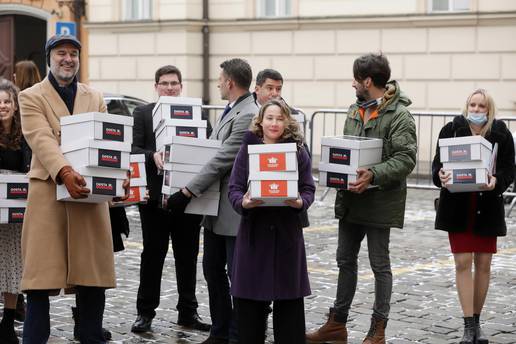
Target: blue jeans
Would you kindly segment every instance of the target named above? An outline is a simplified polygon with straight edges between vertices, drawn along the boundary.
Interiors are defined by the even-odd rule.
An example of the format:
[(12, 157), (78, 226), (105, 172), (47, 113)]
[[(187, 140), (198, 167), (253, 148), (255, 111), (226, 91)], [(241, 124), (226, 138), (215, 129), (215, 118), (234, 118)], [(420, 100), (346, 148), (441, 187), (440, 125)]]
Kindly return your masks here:
[(360, 225), (339, 220), (339, 235), (337, 253), (337, 264), (339, 268), (338, 282), (336, 299), (334, 303), (335, 313), (335, 319), (340, 322), (346, 322), (355, 293), (357, 284), (357, 262), (361, 244), (364, 237), (367, 236), (367, 241), (370, 265), (374, 274), (375, 282), (375, 301), (373, 307), (373, 316), (380, 319), (388, 319), (392, 289), (392, 276), (389, 252), (390, 228), (382, 228)]
[[(97, 287), (90, 287), (76, 286), (76, 303), (78, 312), (80, 336), (80, 342), (88, 344), (102, 344), (106, 343), (103, 336), (102, 329), (102, 325), (105, 302), (105, 289)], [(49, 295), (49, 290), (34, 290), (27, 292), (27, 308), (26, 317), (23, 330), (23, 344), (46, 344), (50, 336)]]
[(210, 230), (204, 229), (204, 238), (203, 272), (207, 283), (209, 298), (209, 305), (212, 324), (210, 336), (223, 339), (237, 340), (237, 336), (236, 316), (230, 293), (230, 285), (233, 257), (236, 237), (215, 234)]

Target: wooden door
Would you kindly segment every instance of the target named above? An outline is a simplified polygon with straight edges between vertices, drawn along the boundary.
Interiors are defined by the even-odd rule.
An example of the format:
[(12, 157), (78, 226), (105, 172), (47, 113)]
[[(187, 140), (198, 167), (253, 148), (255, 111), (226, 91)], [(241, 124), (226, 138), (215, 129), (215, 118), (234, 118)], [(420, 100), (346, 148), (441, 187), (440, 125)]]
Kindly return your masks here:
[(9, 80), (12, 80), (14, 65), (14, 48), (15, 50), (14, 41), (14, 18), (11, 16), (0, 16), (0, 76)]

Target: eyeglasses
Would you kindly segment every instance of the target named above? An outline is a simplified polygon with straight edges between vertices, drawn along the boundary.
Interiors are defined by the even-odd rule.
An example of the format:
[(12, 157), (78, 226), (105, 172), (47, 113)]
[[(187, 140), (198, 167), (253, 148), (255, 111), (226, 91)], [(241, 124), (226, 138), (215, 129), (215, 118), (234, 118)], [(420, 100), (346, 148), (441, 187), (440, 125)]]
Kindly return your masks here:
[(177, 81), (168, 82), (162, 81), (164, 82), (159, 82), (158, 85), (162, 87), (166, 87), (170, 86), (174, 87), (180, 85), (181, 85), (181, 83)]

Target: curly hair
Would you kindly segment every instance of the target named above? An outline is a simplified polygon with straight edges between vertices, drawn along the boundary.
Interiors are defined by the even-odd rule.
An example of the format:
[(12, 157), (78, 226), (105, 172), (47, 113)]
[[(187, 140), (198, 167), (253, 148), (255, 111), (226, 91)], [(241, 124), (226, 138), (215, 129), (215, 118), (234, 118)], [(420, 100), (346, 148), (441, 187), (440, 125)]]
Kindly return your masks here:
[(283, 100), (271, 99), (260, 108), (258, 115), (253, 118), (250, 128), (250, 131), (263, 139), (263, 129), (262, 124), (265, 112), (270, 106), (276, 106), (280, 108), (280, 112), (285, 116), (285, 129), (281, 137), (281, 141), (287, 141), (291, 140), (295, 142), (300, 146), (304, 145), (303, 144), (303, 135), (301, 132), (299, 125), (296, 120), (291, 116), (291, 112), (289, 108)]
[(12, 122), (10, 132), (5, 132), (4, 126), (0, 125), (0, 148), (6, 148), (16, 150), (20, 149), (22, 140), (21, 121), (18, 102), (18, 88), (11, 82), (5, 79), (0, 79), (0, 92), (4, 92), (8, 94), (10, 99), (13, 103), (15, 108)]

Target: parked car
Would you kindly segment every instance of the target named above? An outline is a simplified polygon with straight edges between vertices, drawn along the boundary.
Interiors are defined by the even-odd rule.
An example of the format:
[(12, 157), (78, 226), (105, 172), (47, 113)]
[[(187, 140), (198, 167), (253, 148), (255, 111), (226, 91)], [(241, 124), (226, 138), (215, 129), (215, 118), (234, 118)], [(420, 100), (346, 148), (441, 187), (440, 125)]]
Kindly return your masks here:
[(108, 113), (121, 115), (132, 116), (133, 111), (137, 106), (144, 105), (148, 104), (148, 102), (144, 100), (137, 98), (129, 96), (113, 94), (108, 93), (104, 93), (104, 99), (107, 105)]

